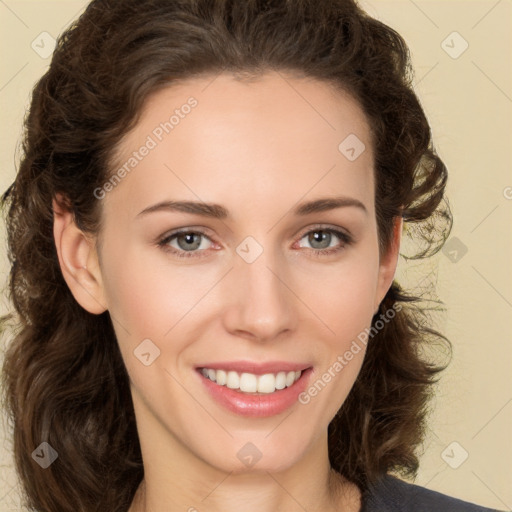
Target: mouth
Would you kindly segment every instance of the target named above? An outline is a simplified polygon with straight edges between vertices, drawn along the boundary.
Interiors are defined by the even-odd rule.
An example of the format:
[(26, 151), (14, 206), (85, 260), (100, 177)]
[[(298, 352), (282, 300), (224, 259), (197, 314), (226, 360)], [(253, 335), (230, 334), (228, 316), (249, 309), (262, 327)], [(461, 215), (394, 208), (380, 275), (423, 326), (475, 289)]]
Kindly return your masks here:
[(313, 370), (312, 366), (282, 363), (259, 365), (248, 363), (229, 363), (207, 364), (196, 368), (196, 372), (211, 398), (219, 405), (237, 415), (257, 417), (266, 417), (278, 414), (285, 411), (296, 403), (299, 395), (303, 392), (307, 385)]
[(292, 386), (302, 376), (302, 371), (280, 371), (276, 373), (267, 373), (259, 375), (253, 373), (232, 371), (221, 369), (216, 369), (203, 367), (199, 369), (203, 376), (220, 386), (224, 386), (230, 389), (238, 391), (242, 393), (257, 395), (264, 394), (269, 394)]

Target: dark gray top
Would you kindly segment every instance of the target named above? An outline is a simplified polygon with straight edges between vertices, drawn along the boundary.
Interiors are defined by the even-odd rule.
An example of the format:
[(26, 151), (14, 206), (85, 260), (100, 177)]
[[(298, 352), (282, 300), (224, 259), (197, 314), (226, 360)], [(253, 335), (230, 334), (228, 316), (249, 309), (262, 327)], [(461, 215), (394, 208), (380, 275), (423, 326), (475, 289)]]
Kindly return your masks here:
[(501, 512), (496, 509), (488, 508), (457, 499), (441, 493), (413, 484), (409, 483), (387, 474), (382, 478), (362, 496), (362, 505), (361, 512)]

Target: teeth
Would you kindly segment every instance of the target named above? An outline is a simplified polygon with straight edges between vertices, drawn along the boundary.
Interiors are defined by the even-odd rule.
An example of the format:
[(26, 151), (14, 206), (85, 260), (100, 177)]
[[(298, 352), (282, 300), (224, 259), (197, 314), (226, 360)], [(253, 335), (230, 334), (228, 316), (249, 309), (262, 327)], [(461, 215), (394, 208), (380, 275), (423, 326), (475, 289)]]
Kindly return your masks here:
[(227, 381), (227, 375), (225, 371), (221, 370), (217, 370), (212, 379), (211, 377), (211, 380), (213, 380), (217, 382), (217, 384), (221, 385), (225, 385)]
[(239, 383), (239, 387), (241, 391), (248, 392), (257, 392), (258, 384), (258, 378), (256, 375), (248, 373), (242, 373), (240, 377)]
[[(239, 388), (240, 381), (239, 377), (237, 373), (232, 371), (227, 372), (227, 377), (226, 386), (231, 389), (235, 389)], [(216, 380), (214, 379), (210, 379), (214, 381)]]
[(245, 372), (240, 374), (234, 371), (228, 371), (203, 368), (201, 371), (204, 377), (208, 378), (219, 385), (225, 386), (231, 389), (237, 389), (242, 392), (251, 393), (269, 393), (289, 387), (300, 378), (302, 371), (278, 372), (276, 375), (271, 373), (262, 375), (257, 375)]

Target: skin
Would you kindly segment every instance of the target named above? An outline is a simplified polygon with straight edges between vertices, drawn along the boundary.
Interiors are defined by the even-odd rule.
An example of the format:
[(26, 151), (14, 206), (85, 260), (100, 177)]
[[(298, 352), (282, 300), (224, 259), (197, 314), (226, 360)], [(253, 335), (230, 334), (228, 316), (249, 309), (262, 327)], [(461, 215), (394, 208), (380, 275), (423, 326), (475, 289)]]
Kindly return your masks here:
[[(90, 313), (110, 312), (129, 376), (146, 476), (132, 503), (131, 512), (168, 511), (309, 511), (360, 510), (360, 490), (330, 470), (327, 449), (327, 426), (346, 398), (360, 370), (366, 350), (362, 350), (306, 405), (296, 403), (284, 413), (266, 418), (244, 418), (223, 408), (208, 396), (194, 369), (200, 362), (238, 360), (309, 362), (315, 371), (311, 383), (321, 376), (368, 326), (392, 282), (396, 269), (402, 224), (397, 218), (393, 242), (384, 258), (379, 258), (374, 198), (373, 157), (369, 127), (364, 113), (350, 96), (321, 82), (269, 72), (253, 82), (238, 82), (230, 74), (197, 78), (162, 90), (150, 97), (135, 128), (123, 139), (118, 149), (116, 165), (122, 165), (160, 124), (193, 95), (199, 103), (102, 201), (103, 227), (99, 240), (79, 231), (71, 214), (54, 202), (54, 234), (62, 272), (76, 300)], [(170, 199), (217, 203), (228, 209), (231, 217), (221, 220), (183, 212), (162, 211), (137, 216), (146, 207)], [(208, 235), (197, 239), (196, 257), (179, 258), (157, 246), (156, 241), (178, 228), (203, 228)], [(302, 218), (291, 213), (298, 203), (338, 195), (359, 199), (367, 211), (351, 206), (314, 213)], [(308, 235), (317, 223), (350, 233), (355, 241), (348, 245), (334, 235), (324, 245)], [(352, 132), (367, 148), (355, 161), (349, 161), (337, 147)], [(161, 354), (150, 366), (143, 365), (133, 353), (142, 340), (150, 338)], [(250, 264), (235, 251), (248, 235), (261, 245), (263, 253)], [(254, 466), (246, 467), (236, 454), (249, 441), (263, 454)], [(167, 243), (183, 253), (192, 242), (182, 239)], [(314, 254), (326, 246), (342, 248), (338, 253), (320, 256)]]

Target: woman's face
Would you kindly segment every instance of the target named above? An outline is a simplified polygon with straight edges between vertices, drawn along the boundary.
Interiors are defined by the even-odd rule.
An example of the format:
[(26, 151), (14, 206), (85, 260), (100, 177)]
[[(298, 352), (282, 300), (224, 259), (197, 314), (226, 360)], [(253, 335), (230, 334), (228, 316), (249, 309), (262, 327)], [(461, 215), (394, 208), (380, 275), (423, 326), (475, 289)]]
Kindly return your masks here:
[[(209, 465), (227, 471), (241, 472), (252, 467), (276, 472), (325, 452), (327, 426), (348, 395), (361, 367), (366, 349), (360, 338), (391, 283), (396, 265), (396, 251), (379, 261), (374, 199), (373, 159), (369, 128), (363, 112), (348, 95), (333, 91), (323, 83), (271, 73), (252, 83), (240, 83), (227, 74), (196, 79), (160, 91), (150, 98), (135, 129), (124, 138), (117, 154), (118, 179), (97, 191), (104, 218), (100, 259), (102, 296), (111, 315), (130, 380), (143, 456), (157, 459), (163, 464)], [(341, 199), (337, 207), (315, 201)], [(202, 368), (208, 369), (218, 384), (203, 375)]]

